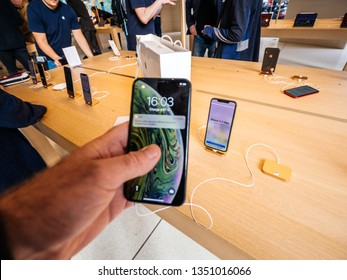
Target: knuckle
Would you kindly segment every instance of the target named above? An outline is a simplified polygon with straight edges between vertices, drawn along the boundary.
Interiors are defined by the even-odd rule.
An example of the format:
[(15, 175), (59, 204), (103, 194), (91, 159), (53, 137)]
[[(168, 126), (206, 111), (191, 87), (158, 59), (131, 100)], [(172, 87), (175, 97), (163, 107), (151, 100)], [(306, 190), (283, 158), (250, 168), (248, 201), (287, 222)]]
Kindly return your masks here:
[(136, 153), (132, 152), (131, 152), (126, 156), (125, 157), (125, 161), (124, 161), (126, 168), (130, 170), (139, 166), (143, 163), (142, 162), (140, 158)]

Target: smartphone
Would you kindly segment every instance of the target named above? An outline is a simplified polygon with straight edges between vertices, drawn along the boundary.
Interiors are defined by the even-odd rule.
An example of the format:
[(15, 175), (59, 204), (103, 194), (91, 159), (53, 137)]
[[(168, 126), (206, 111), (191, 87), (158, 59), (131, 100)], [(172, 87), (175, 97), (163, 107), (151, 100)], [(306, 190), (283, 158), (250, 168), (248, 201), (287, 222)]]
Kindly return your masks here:
[(272, 15), (272, 13), (262, 13), (261, 16), (261, 26), (264, 27), (268, 27), (270, 24), (271, 19)]
[(74, 98), (75, 97), (73, 84), (71, 71), (70, 67), (66, 66), (64, 66), (64, 70), (65, 80), (66, 84), (67, 92), (70, 98)]
[(93, 105), (93, 103), (90, 86), (89, 79), (87, 74), (81, 73), (80, 76), (82, 85), (82, 89), (86, 105)]
[(189, 135), (191, 92), (191, 85), (189, 81), (185, 79), (143, 78), (139, 78), (134, 81), (132, 89), (130, 124), (128, 140), (128, 152), (137, 151), (151, 144), (156, 144), (161, 147), (162, 154), (158, 164), (147, 174), (129, 181), (124, 184), (124, 194), (127, 199), (135, 202), (155, 204), (175, 206), (179, 206), (184, 202), (186, 189)]
[(347, 14), (346, 12), (342, 20), (340, 27), (343, 28), (347, 28)]
[(280, 49), (278, 48), (267, 47), (264, 52), (264, 55), (261, 70), (261, 74), (263, 74), (272, 75), (275, 71), (280, 51)]
[(297, 98), (308, 95), (320, 92), (318, 90), (309, 86), (305, 85), (306, 86), (302, 86), (285, 90), (284, 89), (284, 93), (293, 98)]
[(32, 77), (32, 81), (35, 85), (37, 83), (37, 79), (36, 75), (35, 64), (33, 60), (31, 59), (28, 60), (28, 61), (30, 73), (31, 79)]
[(44, 67), (44, 63), (40, 62), (38, 62), (37, 65), (39, 72), (39, 76), (40, 74), (41, 81), (44, 87), (47, 88), (48, 86), (47, 81), (45, 76)]
[(206, 148), (210, 149), (217, 152), (225, 153), (228, 149), (229, 141), (233, 124), (236, 111), (237, 103), (234, 101), (214, 98), (211, 99), (206, 130), (204, 142)]

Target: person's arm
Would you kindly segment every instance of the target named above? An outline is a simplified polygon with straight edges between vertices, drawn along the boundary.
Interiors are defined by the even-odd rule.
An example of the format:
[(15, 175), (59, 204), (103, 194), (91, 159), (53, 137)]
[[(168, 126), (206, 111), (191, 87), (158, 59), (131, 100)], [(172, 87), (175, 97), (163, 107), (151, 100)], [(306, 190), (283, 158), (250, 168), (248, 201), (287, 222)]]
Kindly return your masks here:
[(230, 21), (230, 26), (226, 28), (220, 28), (209, 26), (205, 26), (202, 32), (209, 37), (215, 40), (220, 41), (227, 44), (234, 44), (240, 42), (244, 37), (245, 32), (246, 32), (249, 21), (250, 13), (250, 5), (249, 1), (241, 0), (243, 1), (236, 1), (230, 6), (225, 8), (229, 9), (223, 12), (224, 18), (228, 17)]
[(44, 33), (33, 32), (34, 37), (36, 42), (41, 50), (49, 57), (53, 60), (57, 67), (58, 67), (62, 66), (60, 62), (59, 61), (61, 58), (53, 49), (49, 44), (47, 38), (46, 34)]
[(89, 58), (94, 56), (82, 32), (80, 29), (74, 29), (76, 30), (72, 30), (73, 35), (76, 41), (87, 57)]
[(131, 204), (123, 196), (123, 183), (133, 178), (144, 175), (152, 169), (160, 158), (161, 150), (157, 145), (150, 145), (139, 151), (125, 154), (127, 144), (128, 122), (112, 129), (105, 134), (86, 145), (53, 167), (44, 171), (26, 183), (10, 189), (0, 197), (0, 215), (4, 238), (7, 242), (2, 244), (1, 248), (9, 248), (8, 256), (17, 259), (69, 259), (96, 237), (120, 212)]
[(191, 10), (193, 7), (193, 0), (186, 0), (186, 21), (187, 27), (189, 31), (188, 35), (189, 34), (193, 34), (191, 35), (196, 36), (197, 34), (196, 26), (195, 25), (195, 21), (193, 16), (191, 12)]
[(18, 98), (0, 89), (0, 126), (7, 128), (17, 128), (26, 127), (30, 125), (34, 124), (41, 119), (46, 112), (47, 111), (46, 107), (40, 105), (36, 105), (26, 102), (25, 102)]
[(162, 8), (165, 4), (175, 5), (177, 5), (173, 2), (177, 0), (156, 0), (153, 4), (147, 7), (138, 7), (134, 9), (136, 14), (139, 19), (143, 24), (147, 24), (149, 21), (153, 19), (161, 12)]

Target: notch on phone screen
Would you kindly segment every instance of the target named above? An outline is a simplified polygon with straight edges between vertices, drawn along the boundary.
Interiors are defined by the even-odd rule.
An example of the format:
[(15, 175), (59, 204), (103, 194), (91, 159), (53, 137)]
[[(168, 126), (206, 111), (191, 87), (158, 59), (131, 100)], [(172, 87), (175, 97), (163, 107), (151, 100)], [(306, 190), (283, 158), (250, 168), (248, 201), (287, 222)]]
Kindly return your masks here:
[(210, 106), (204, 143), (207, 148), (221, 152), (225, 152), (227, 151), (235, 113), (236, 109), (236, 102), (234, 101), (213, 98), (211, 101)]
[(189, 129), (190, 109), (190, 98), (191, 86), (189, 80), (181, 79), (142, 78), (134, 81), (132, 94), (129, 135), (128, 142), (128, 152), (136, 151), (151, 144), (156, 144), (161, 147), (162, 154), (160, 159), (156, 166), (147, 174), (129, 181), (125, 183), (124, 188), (125, 197), (131, 201), (147, 203), (178, 206), (184, 202), (186, 185)]

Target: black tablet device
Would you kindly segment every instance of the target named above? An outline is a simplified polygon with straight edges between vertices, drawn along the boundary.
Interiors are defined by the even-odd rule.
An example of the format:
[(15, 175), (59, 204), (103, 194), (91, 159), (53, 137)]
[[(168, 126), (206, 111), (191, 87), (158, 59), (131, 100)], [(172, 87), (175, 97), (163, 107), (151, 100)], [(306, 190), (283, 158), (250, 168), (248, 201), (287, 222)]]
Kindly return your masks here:
[(261, 26), (263, 27), (267, 27), (269, 26), (272, 15), (272, 13), (262, 13), (261, 16)]
[(299, 13), (301, 14), (297, 14), (294, 23), (293, 27), (313, 27), (316, 20), (318, 14), (316, 13)]

